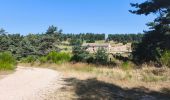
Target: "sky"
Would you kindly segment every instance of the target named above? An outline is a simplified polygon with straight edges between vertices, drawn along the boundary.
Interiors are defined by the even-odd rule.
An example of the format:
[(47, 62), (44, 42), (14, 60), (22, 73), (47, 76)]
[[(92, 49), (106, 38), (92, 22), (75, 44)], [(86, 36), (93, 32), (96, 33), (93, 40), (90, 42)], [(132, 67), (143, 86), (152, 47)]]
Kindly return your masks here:
[(143, 32), (143, 30), (147, 30), (146, 23), (149, 22), (153, 21), (154, 17), (154, 15), (147, 16), (141, 15), (142, 16), (131, 14), (128, 10), (134, 9), (130, 6), (130, 2), (131, 3), (141, 2), (145, 0), (0, 0), (0, 28), (4, 28), (7, 32), (12, 33), (28, 34), (29, 33), (40, 33), (45, 32), (50, 25), (52, 25), (56, 26), (60, 29), (62, 29), (64, 33), (85, 33), (89, 32), (96, 33), (117, 34), (116, 33), (120, 34), (125, 33), (136, 33)]

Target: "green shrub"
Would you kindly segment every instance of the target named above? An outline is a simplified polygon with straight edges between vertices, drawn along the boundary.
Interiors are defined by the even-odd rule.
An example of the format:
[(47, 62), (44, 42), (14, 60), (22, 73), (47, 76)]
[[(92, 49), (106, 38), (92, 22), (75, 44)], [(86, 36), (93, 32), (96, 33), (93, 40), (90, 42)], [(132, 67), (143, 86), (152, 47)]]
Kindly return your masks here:
[(51, 52), (47, 55), (47, 61), (51, 62), (52, 63), (57, 63), (55, 62), (59, 59), (57, 59), (58, 53), (53, 51)]
[(106, 49), (103, 48), (99, 48), (95, 54), (95, 62), (98, 64), (107, 64), (108, 62), (108, 55)]
[(11, 70), (15, 69), (16, 61), (14, 57), (13, 57), (11, 53), (7, 52), (2, 52), (4, 53), (0, 53), (0, 70)]
[(43, 56), (39, 58), (39, 62), (42, 63), (40, 64), (48, 62), (47, 59), (47, 57), (45, 56)]
[(63, 53), (65, 52), (58, 53), (54, 51), (50, 52), (47, 56), (47, 61), (51, 63), (61, 63), (70, 61), (71, 57), (68, 53)]
[(89, 55), (86, 60), (86, 61), (89, 65), (89, 63), (94, 63), (95, 57), (94, 59), (93, 55)]
[(30, 55), (32, 56), (27, 56), (27, 57), (22, 59), (21, 62), (26, 63), (34, 63), (37, 59), (39, 57), (34, 56)]
[(89, 53), (90, 52), (86, 51), (87, 47), (75, 46), (74, 46), (72, 50), (73, 57), (72, 55), (71, 61), (80, 62), (86, 62), (87, 58), (89, 54)]
[(170, 51), (165, 51), (162, 55), (160, 60), (163, 66), (164, 65), (170, 67)]
[(58, 54), (58, 59), (60, 63), (61, 61), (61, 63), (70, 61), (71, 57), (70, 54), (63, 52), (59, 53)]

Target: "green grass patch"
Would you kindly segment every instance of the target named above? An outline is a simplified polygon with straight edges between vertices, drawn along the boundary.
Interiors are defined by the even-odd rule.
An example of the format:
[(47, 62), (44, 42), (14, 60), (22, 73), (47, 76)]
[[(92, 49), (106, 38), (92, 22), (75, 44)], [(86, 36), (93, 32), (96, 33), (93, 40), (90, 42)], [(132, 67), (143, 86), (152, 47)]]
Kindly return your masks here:
[(2, 52), (4, 53), (0, 53), (0, 70), (14, 70), (16, 67), (15, 68), (16, 64), (16, 60), (15, 59), (10, 52)]
[(22, 63), (34, 63), (37, 59), (39, 57), (31, 55), (27, 57), (22, 59), (21, 60)]
[(125, 62), (123, 62), (121, 68), (124, 70), (128, 70), (133, 69), (133, 64), (131, 62), (127, 61)]
[(162, 55), (160, 60), (162, 64), (163, 65), (164, 65), (170, 68), (170, 51), (165, 51)]
[[(51, 63), (61, 64), (62, 63), (70, 61), (71, 57), (72, 56), (68, 53), (62, 52), (58, 53), (58, 52), (53, 51), (49, 53), (46, 57), (46, 60)], [(44, 59), (45, 61), (45, 58), (43, 58)]]

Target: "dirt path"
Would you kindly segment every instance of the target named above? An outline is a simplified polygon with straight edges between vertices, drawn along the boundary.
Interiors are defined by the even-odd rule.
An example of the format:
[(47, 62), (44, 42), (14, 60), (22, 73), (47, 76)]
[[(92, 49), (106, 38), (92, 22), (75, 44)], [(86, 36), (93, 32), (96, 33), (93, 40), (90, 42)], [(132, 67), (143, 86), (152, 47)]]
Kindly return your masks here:
[(46, 99), (46, 97), (57, 89), (61, 88), (62, 87), (60, 83), (61, 75), (56, 71), (48, 69), (34, 68), (30, 68), (18, 67), (15, 73), (11, 74), (4, 78), (0, 80), (0, 100), (42, 100)]

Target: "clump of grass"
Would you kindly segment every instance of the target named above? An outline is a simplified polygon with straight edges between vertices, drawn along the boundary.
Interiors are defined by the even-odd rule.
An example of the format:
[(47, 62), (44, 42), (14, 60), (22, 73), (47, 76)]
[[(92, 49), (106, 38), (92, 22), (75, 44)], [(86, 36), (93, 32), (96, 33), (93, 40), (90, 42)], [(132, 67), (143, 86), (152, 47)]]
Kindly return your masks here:
[(95, 67), (89, 66), (85, 67), (81, 67), (76, 69), (77, 71), (86, 72), (93, 72), (94, 68)]
[(133, 64), (131, 62), (127, 61), (125, 62), (123, 62), (121, 66), (122, 69), (125, 70), (129, 70), (133, 68)]
[(16, 64), (16, 60), (15, 59), (10, 52), (2, 52), (4, 53), (0, 53), (0, 70), (11, 70), (15, 69)]
[(30, 64), (39, 63), (41, 64), (50, 63), (60, 64), (70, 61), (71, 57), (69, 53), (61, 52), (58, 53), (58, 52), (53, 51), (51, 52), (47, 55), (45, 56), (40, 56), (42, 57), (32, 55), (28, 56), (25, 58), (21, 59), (21, 63), (32, 63)]
[(27, 57), (22, 59), (21, 62), (24, 63), (33, 63), (38, 59), (36, 58), (38, 57), (34, 56), (31, 55)]
[(170, 68), (170, 51), (165, 51), (162, 55), (160, 59), (161, 63), (163, 63), (161, 64)]
[[(51, 63), (61, 64), (62, 63), (70, 61), (71, 57), (70, 54), (63, 52), (60, 53), (53, 51), (49, 53), (46, 57), (47, 57), (47, 61)], [(44, 59), (45, 61), (45, 58)]]
[(168, 81), (169, 79), (168, 80), (169, 72), (167, 68), (167, 72), (165, 69), (161, 68), (162, 69), (150, 68), (144, 68), (141, 73), (142, 77), (142, 81), (149, 82), (153, 82), (164, 81)]
[(165, 81), (167, 80), (167, 77), (165, 76), (156, 76), (152, 74), (148, 75), (150, 74), (146, 75), (143, 75), (143, 79), (142, 80), (146, 82), (152, 82)]
[(48, 62), (47, 59), (47, 57), (45, 56), (41, 56), (43, 57), (39, 57), (39, 62), (42, 64)]

